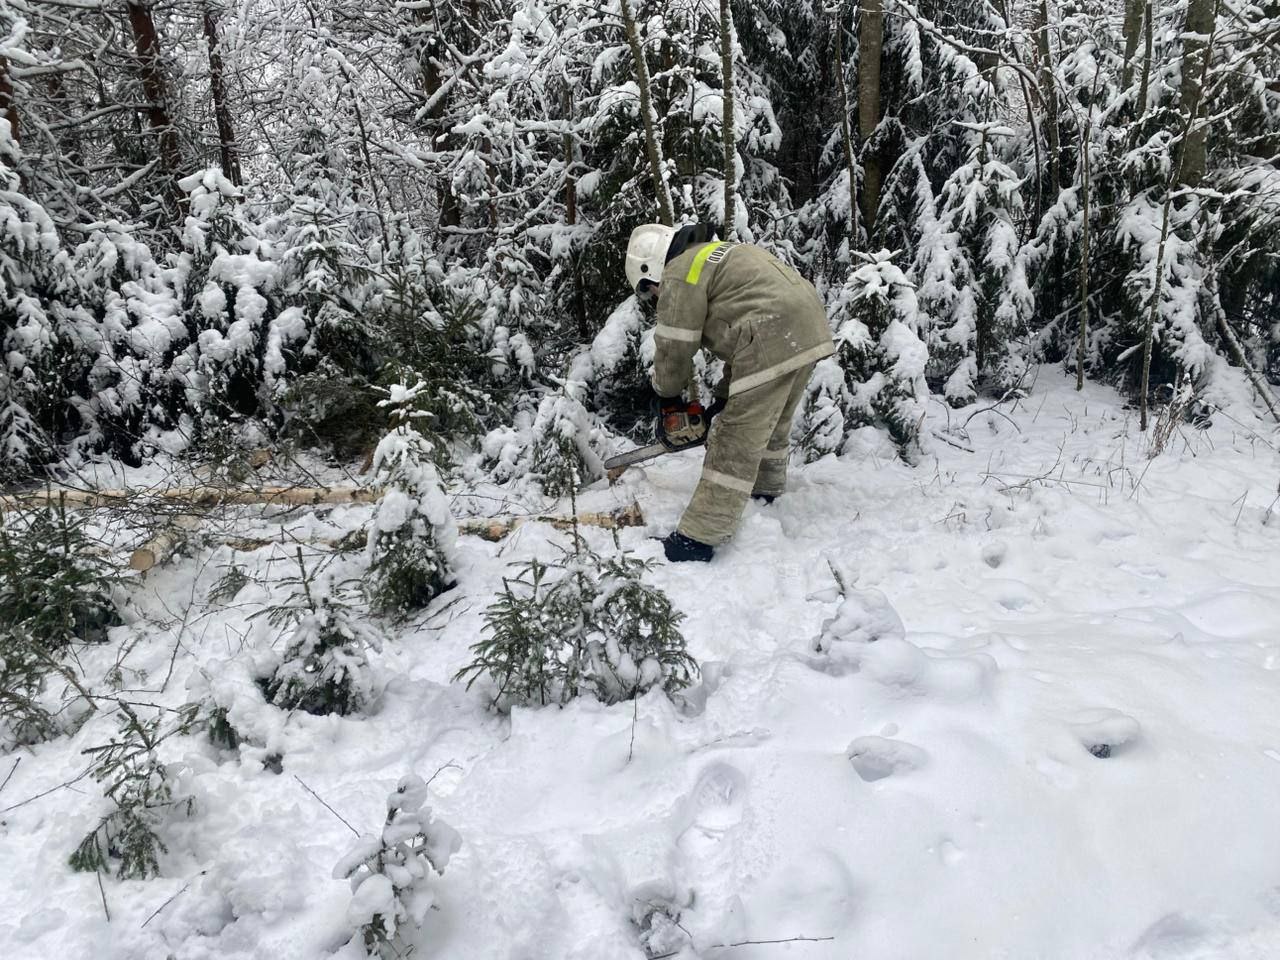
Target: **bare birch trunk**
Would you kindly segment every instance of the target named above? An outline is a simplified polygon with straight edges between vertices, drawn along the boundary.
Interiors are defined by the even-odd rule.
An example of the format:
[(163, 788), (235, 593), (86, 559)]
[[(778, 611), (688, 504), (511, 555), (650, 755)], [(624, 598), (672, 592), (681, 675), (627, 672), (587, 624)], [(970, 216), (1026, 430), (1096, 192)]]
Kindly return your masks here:
[(91, 509), (116, 506), (150, 500), (168, 501), (194, 507), (204, 507), (235, 504), (289, 505), (293, 506), (376, 502), (382, 495), (382, 489), (361, 487), (334, 488), (318, 487), (287, 487), (233, 488), (208, 486), (170, 488), (154, 490), (84, 490), (46, 489), (0, 497), (0, 509), (51, 506), (62, 502), (67, 509)]
[(732, 14), (729, 0), (720, 0), (720, 34), (723, 88), (722, 103), (722, 129), (724, 164), (724, 238), (731, 241), (736, 238), (735, 202), (736, 198), (736, 136), (734, 118), (733, 34)]
[(241, 186), (243, 181), (239, 160), (239, 152), (232, 122), (226, 89), (223, 64), (220, 51), (216, 17), (212, 7), (205, 5), (203, 9), (203, 28), (209, 52), (210, 82), (219, 139), (220, 159), (223, 172), (234, 185)]
[(656, 117), (652, 103), (648, 65), (629, 0), (621, 0), (621, 8), (626, 34), (633, 58), (639, 91), (640, 107), (645, 136), (646, 150), (657, 203), (659, 222), (669, 226), (674, 225), (674, 211), (665, 176), (661, 145), (658, 139)]
[(881, 66), (884, 30), (884, 15), (883, 0), (860, 0), (861, 10), (859, 27), (858, 78), (859, 136), (863, 149), (864, 184), (862, 194), (863, 218), (869, 233), (876, 220), (882, 177), (880, 161), (876, 151), (866, 149), (866, 142), (874, 133), (881, 118)]
[[(589, 513), (566, 517), (551, 515), (525, 516), (506, 516), (487, 518), (468, 518), (457, 521), (458, 534), (475, 536), (492, 542), (498, 542), (526, 523), (545, 523), (557, 529), (570, 530), (577, 524), (609, 529), (645, 526), (646, 521), (639, 504), (633, 503), (608, 513)], [(181, 516), (169, 527), (131, 553), (128, 565), (131, 570), (147, 572), (166, 560), (200, 527), (203, 517), (192, 514)], [(277, 539), (239, 538), (222, 541), (236, 551), (249, 552), (283, 543)], [(317, 545), (332, 547), (350, 539), (351, 534), (336, 538), (324, 538), (307, 542)]]

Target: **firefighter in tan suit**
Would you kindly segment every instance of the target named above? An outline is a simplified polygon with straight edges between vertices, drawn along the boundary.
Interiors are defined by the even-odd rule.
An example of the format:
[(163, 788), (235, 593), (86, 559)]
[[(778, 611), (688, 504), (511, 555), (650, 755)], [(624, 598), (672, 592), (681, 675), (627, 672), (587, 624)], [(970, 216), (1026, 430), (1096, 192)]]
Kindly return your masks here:
[(662, 541), (669, 560), (707, 560), (733, 534), (750, 495), (768, 502), (785, 490), (791, 421), (816, 362), (835, 353), (824, 307), (812, 285), (765, 250), (751, 245), (710, 240), (706, 227), (673, 228), (649, 223), (631, 233), (625, 271), (640, 298), (657, 300), (656, 348), (652, 384), (664, 411), (681, 403), (680, 395), (691, 380), (694, 354), (703, 346), (725, 362), (700, 482), (675, 532)]

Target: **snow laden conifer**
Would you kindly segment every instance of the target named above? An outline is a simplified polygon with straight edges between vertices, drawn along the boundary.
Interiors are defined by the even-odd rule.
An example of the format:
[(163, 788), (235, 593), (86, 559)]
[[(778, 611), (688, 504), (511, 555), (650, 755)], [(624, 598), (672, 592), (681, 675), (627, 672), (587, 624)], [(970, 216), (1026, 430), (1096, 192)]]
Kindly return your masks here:
[(456, 527), (436, 469), (431, 460), (434, 444), (413, 426), (428, 416), (415, 405), (430, 387), (421, 380), (413, 388), (402, 384), (391, 387), (381, 405), (390, 409), (393, 426), (376, 447), (372, 466), (386, 485), (369, 530), (367, 545), (368, 570), (366, 587), (375, 606), (384, 612), (400, 617), (425, 606), (453, 585), (452, 559)]
[(27, 476), (36, 465), (51, 460), (54, 452), (51, 435), (68, 426), (70, 392), (76, 385), (81, 360), (71, 348), (70, 314), (78, 300), (77, 286), (53, 222), (44, 207), (23, 193), (18, 171), (22, 153), (0, 117), (0, 482)]
[(485, 636), (471, 648), (476, 657), (454, 677), (467, 680), (468, 689), (480, 676), (488, 676), (496, 687), (492, 704), (500, 709), (565, 703), (587, 693), (608, 704), (634, 698), (657, 686), (670, 695), (688, 686), (697, 675), (697, 665), (687, 653), (679, 625), (684, 615), (675, 609), (664, 592), (644, 581), (653, 564), (620, 551), (604, 556), (587, 546), (575, 525), (572, 545), (548, 563), (535, 557), (518, 564), (515, 575), (504, 579), (501, 592), (485, 613)]
[(517, 412), (513, 425), (492, 431), (483, 441), (482, 449), (485, 460), (498, 482), (534, 487), (545, 496), (555, 498), (573, 494), (578, 484), (593, 481), (603, 476), (603, 461), (598, 448), (604, 439), (604, 431), (580, 400), (582, 383), (565, 380), (559, 391), (544, 393), (536, 404)]
[(1010, 128), (994, 124), (966, 125), (970, 140), (965, 159), (953, 171), (939, 194), (940, 211), (933, 231), (926, 234), (921, 250), (921, 292), (944, 327), (935, 338), (945, 346), (939, 359), (948, 358), (945, 393), (954, 404), (971, 401), (983, 379), (999, 392), (1010, 390), (1023, 378), (1028, 325), (1034, 304), (1026, 273), (1017, 224), (1023, 217), (1022, 180), (1001, 155), (999, 141), (1014, 136)]
[[(362, 229), (361, 209), (356, 201), (343, 151), (335, 146), (333, 132), (313, 123), (301, 129), (291, 154), (292, 182), (286, 194), (277, 201), (283, 210), (267, 227), (279, 251), (281, 298), (301, 311), (305, 341), (296, 348), (298, 375), (291, 380), (283, 398), (290, 415), (290, 431), (307, 443), (330, 444), (338, 456), (352, 456), (366, 439), (371, 424), (380, 425), (370, 384), (378, 375), (377, 329), (370, 309), (371, 271), (364, 245), (372, 239), (368, 229)], [(274, 330), (267, 348), (269, 365), (276, 372), (286, 369), (288, 343), (283, 330)]]
[(365, 835), (333, 869), (334, 879), (349, 879), (353, 893), (346, 917), (354, 936), (360, 937), (368, 954), (389, 960), (405, 956), (408, 936), (422, 925), (435, 900), (435, 884), (462, 843), (459, 835), (451, 826), (433, 817), (430, 808), (425, 806), (429, 786), (420, 777), (411, 774), (401, 779), (387, 801), (387, 815), (380, 835)]
[(846, 411), (851, 411), (853, 400), (847, 384), (844, 369), (837, 358), (829, 357), (819, 362), (806, 386), (801, 412), (793, 429), (793, 439), (804, 455), (806, 462), (812, 462), (827, 455), (841, 453), (849, 430)]
[[(863, 262), (835, 294), (831, 310), (835, 320), (836, 360), (843, 371), (844, 385), (837, 384), (830, 364), (820, 365), (808, 389), (798, 428), (800, 439), (810, 458), (842, 450), (847, 431), (859, 426), (875, 426), (888, 430), (904, 458), (911, 459), (919, 447), (919, 433), (928, 398), (924, 375), (927, 351), (919, 335), (919, 308), (913, 284), (893, 262), (888, 250), (871, 256), (859, 254)], [(837, 431), (843, 429), (841, 440), (836, 442)]]
[(179, 185), (187, 192), (190, 211), (182, 233), (184, 251), (178, 258), (176, 286), (192, 344), (174, 360), (173, 376), (185, 386), (186, 400), (200, 412), (204, 431), (218, 436), (220, 425), (249, 417), (271, 418), (276, 412), (276, 399), (285, 386), (289, 367), (289, 348), (306, 334), (306, 322), (301, 307), (282, 308), (279, 295), (280, 269), (269, 241), (244, 209), (242, 193), (214, 167), (184, 178)]
[(307, 569), (301, 547), (297, 553), (298, 575), (283, 582), (291, 590), (286, 600), (263, 611), (271, 625), (283, 629), (284, 650), (268, 677), (259, 682), (268, 701), (285, 710), (299, 709), (317, 715), (336, 714), (344, 716), (359, 712), (376, 696), (376, 679), (367, 652), (381, 648), (381, 636), (369, 626), (367, 615), (355, 605), (356, 593), (319, 572)]

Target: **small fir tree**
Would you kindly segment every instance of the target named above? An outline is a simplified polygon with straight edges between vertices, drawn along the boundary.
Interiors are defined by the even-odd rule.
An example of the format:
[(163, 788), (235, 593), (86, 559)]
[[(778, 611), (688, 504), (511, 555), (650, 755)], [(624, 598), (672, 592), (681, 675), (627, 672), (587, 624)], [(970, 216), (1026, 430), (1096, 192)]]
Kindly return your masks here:
[(307, 572), (300, 547), (297, 553), (299, 576), (284, 582), (294, 588), (286, 602), (262, 612), (273, 626), (287, 626), (286, 645), (282, 658), (269, 677), (260, 683), (269, 702), (288, 710), (298, 709), (317, 715), (358, 713), (375, 697), (375, 680), (367, 652), (381, 648), (381, 638), (352, 605), (352, 591), (319, 582), (317, 574)]
[(0, 625), (24, 625), (52, 649), (60, 649), (73, 642), (97, 642), (105, 639), (107, 628), (121, 623), (111, 593), (121, 580), (109, 563), (94, 552), (85, 517), (67, 509), (61, 499), (56, 506), (0, 516)]
[(104, 559), (94, 556), (84, 517), (69, 512), (61, 502), (53, 508), (0, 515), (0, 743), (29, 743), (45, 739), (58, 732), (53, 713), (40, 700), (49, 677), (61, 676), (72, 686), (78, 685), (72, 665), (66, 661), (67, 649), (78, 643), (105, 641), (107, 628), (121, 623), (112, 594), (120, 579)]
[(697, 665), (688, 654), (678, 626), (683, 617), (661, 590), (643, 581), (653, 564), (621, 552), (603, 557), (589, 548), (574, 529), (574, 545), (548, 564), (535, 557), (518, 565), (516, 576), (504, 578), (502, 592), (485, 613), (486, 636), (472, 647), (476, 658), (454, 678), (467, 680), (468, 689), (479, 676), (488, 675), (497, 686), (494, 706), (563, 704), (587, 692), (610, 704), (634, 698), (657, 686), (670, 695), (688, 686), (697, 675)]
[(117, 876), (122, 879), (141, 879), (160, 874), (159, 856), (169, 850), (157, 832), (176, 810), (190, 815), (194, 806), (194, 798), (175, 796), (173, 771), (159, 759), (158, 749), (162, 742), (173, 736), (188, 733), (196, 719), (197, 708), (192, 704), (184, 707), (166, 729), (162, 713), (143, 721), (128, 703), (119, 703), (119, 733), (107, 743), (83, 751), (93, 759), (92, 777), (104, 786), (104, 794), (114, 806), (82, 840), (68, 861), (74, 870), (92, 872), (108, 869), (111, 863), (117, 863)]
[[(924, 376), (928, 350), (919, 338), (919, 309), (912, 283), (892, 261), (892, 254), (883, 250), (873, 256), (858, 254), (864, 263), (850, 275), (834, 300), (836, 359), (845, 374), (844, 390), (837, 389), (828, 373), (810, 387), (801, 416), (802, 431), (834, 420), (833, 411), (839, 411), (846, 429), (869, 425), (887, 429), (904, 457), (910, 459), (919, 447), (919, 433), (928, 397)], [(834, 435), (829, 429), (824, 444), (809, 454), (833, 451)]]
[(387, 959), (404, 956), (406, 934), (420, 927), (435, 901), (435, 883), (461, 845), (460, 835), (449, 825), (432, 817), (430, 808), (424, 806), (429, 787), (419, 776), (409, 775), (401, 779), (395, 791), (388, 797), (386, 818), (380, 835), (363, 835), (357, 844), (333, 869), (334, 879), (349, 879), (353, 894), (346, 918), (369, 954)]
[(812, 462), (830, 454), (838, 455), (843, 452), (849, 429), (845, 412), (851, 409), (852, 399), (847, 386), (844, 371), (835, 357), (819, 361), (806, 387), (800, 414), (793, 429), (793, 441), (802, 452), (806, 462)]
[(393, 428), (376, 447), (373, 460), (374, 470), (385, 477), (386, 488), (370, 527), (367, 544), (369, 594), (376, 608), (400, 617), (423, 607), (454, 585), (452, 559), (456, 527), (436, 469), (430, 461), (434, 445), (413, 426), (414, 419), (428, 415), (415, 409), (414, 401), (430, 388), (421, 380), (412, 389), (402, 384), (392, 387), (382, 405), (391, 408)]

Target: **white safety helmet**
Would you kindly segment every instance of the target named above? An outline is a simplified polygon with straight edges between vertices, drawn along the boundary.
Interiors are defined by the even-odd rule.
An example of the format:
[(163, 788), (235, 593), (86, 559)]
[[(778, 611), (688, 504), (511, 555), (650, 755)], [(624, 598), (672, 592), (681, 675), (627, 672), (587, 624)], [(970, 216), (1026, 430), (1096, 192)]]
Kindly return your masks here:
[(637, 289), (642, 280), (652, 280), (655, 284), (660, 282), (670, 244), (676, 232), (674, 228), (661, 224), (652, 223), (642, 225), (634, 229), (630, 237), (625, 262), (625, 270), (628, 281), (633, 291)]

